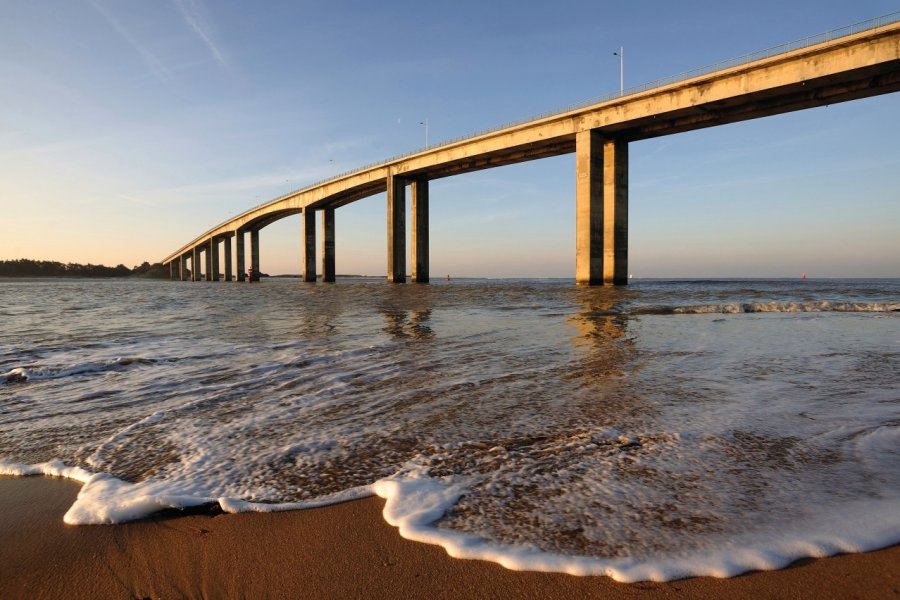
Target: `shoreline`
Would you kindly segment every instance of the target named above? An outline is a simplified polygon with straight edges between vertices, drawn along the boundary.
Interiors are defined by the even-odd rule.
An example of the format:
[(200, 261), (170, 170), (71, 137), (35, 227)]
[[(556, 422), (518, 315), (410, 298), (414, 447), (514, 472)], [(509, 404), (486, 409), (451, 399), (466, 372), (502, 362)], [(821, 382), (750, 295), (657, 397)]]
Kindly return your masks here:
[(382, 518), (383, 499), (372, 497), (320, 508), (273, 513), (205, 514), (161, 514), (139, 521), (116, 525), (66, 526), (61, 518), (77, 496), (81, 484), (60, 478), (0, 476), (0, 598), (192, 598), (197, 597), (312, 598), (423, 597), (446, 598), (788, 598), (900, 598), (900, 545), (867, 553), (799, 560), (778, 571), (753, 572), (727, 579), (701, 577), (665, 582), (618, 583), (607, 577), (512, 571), (491, 562), (450, 558), (441, 547), (406, 540)]

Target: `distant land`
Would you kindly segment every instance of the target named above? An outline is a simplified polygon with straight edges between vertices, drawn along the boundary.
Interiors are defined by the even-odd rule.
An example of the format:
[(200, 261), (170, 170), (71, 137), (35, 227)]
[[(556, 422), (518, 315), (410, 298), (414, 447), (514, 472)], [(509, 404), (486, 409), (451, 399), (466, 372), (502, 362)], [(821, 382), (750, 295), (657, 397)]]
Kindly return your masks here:
[(159, 263), (152, 264), (146, 261), (140, 265), (130, 268), (120, 264), (115, 267), (108, 267), (104, 265), (69, 263), (63, 263), (55, 261), (44, 261), (25, 259), (0, 261), (0, 277), (100, 277), (104, 278), (117, 277), (169, 278), (169, 270)]

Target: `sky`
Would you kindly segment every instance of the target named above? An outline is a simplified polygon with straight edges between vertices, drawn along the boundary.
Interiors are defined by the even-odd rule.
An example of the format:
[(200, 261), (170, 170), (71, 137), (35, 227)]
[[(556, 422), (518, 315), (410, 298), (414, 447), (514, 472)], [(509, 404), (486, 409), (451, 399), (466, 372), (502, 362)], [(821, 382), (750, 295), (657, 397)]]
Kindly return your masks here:
[[(578, 1), (331, 2), (218, 0), (5, 0), (0, 28), (0, 260), (22, 258), (127, 266), (159, 261), (211, 227), (251, 207), (324, 178), (424, 146), (426, 120), (431, 144), (617, 91), (620, 77), (619, 48), (624, 47), (624, 85), (637, 85), (898, 10), (895, 1), (624, 2)], [(900, 94), (888, 95), (631, 143), (629, 184), (629, 272), (639, 277), (811, 277), (900, 277)], [(430, 184), (431, 274), (483, 277), (574, 277), (575, 260), (575, 171), (574, 154), (436, 180)], [(382, 193), (336, 211), (337, 273), (386, 274), (386, 199)], [(301, 272), (300, 216), (291, 216), (261, 231), (261, 270), (272, 274)]]

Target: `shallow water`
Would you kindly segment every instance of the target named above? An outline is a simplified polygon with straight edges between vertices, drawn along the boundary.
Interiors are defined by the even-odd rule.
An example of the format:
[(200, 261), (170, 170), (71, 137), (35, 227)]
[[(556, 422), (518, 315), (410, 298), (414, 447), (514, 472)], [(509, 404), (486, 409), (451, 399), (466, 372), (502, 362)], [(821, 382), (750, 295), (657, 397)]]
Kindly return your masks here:
[(263, 510), (315, 505), (375, 493), (390, 498), (385, 516), (407, 537), (442, 544), (456, 555), (496, 560), (514, 568), (606, 573), (623, 580), (704, 574), (729, 575), (753, 568), (775, 568), (796, 557), (868, 549), (900, 541), (900, 280), (716, 281), (637, 281), (625, 288), (578, 288), (567, 281), (462, 280), (404, 287), (371, 280), (342, 280), (335, 286), (274, 279), (255, 285), (138, 281), (1, 280), (0, 290), (0, 472), (64, 474), (88, 482), (66, 519), (77, 523), (122, 521), (165, 507), (218, 501), (228, 510)]

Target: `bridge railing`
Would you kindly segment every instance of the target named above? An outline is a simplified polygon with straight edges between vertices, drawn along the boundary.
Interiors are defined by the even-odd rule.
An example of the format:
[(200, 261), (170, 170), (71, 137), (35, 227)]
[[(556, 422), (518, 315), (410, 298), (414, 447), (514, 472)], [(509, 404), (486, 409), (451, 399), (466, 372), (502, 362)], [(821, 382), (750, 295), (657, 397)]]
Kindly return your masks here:
[[(900, 10), (888, 14), (761, 50), (642, 84), (631, 86), (623, 90), (595, 97), (554, 110), (540, 113), (461, 136), (427, 145), (414, 150), (343, 172), (309, 184), (256, 206), (248, 210), (244, 214), (294, 195), (304, 190), (314, 188), (374, 168), (386, 166), (408, 157), (433, 149), (518, 126), (531, 122), (567, 113), (597, 104), (640, 93), (753, 62), (866, 31), (880, 28), (900, 21)], [(207, 232), (203, 237), (229, 222), (230, 220), (218, 225)]]

